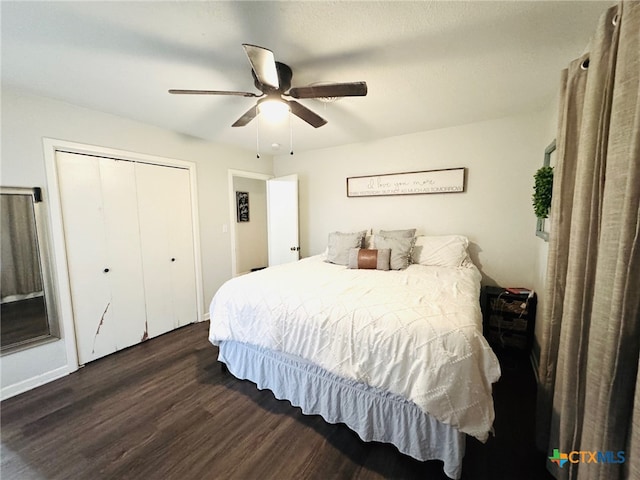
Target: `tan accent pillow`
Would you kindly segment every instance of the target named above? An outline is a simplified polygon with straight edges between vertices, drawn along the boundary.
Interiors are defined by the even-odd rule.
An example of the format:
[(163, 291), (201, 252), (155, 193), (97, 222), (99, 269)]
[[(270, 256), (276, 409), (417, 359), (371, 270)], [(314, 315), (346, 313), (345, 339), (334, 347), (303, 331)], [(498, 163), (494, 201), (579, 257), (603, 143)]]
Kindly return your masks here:
[[(411, 238), (415, 237), (416, 229), (404, 229), (402, 230), (380, 230), (374, 235), (372, 235), (372, 240), (370, 248), (378, 248), (378, 245), (376, 243), (376, 239), (381, 237), (394, 238)], [(364, 248), (367, 248), (366, 244)]]
[(415, 236), (416, 230), (415, 228), (413, 229), (391, 230), (390, 231), (386, 230), (379, 230), (378, 234), (385, 237), (404, 238), (410, 238)]
[(390, 270), (390, 249), (372, 249), (352, 248), (349, 253), (349, 257), (348, 268), (353, 269), (365, 269)]
[(363, 244), (366, 233), (366, 229), (362, 231), (350, 233), (334, 232), (330, 233), (328, 239), (328, 244), (327, 257), (326, 261), (332, 263), (340, 265), (347, 265), (349, 260), (349, 253), (351, 248), (361, 248)]
[(403, 238), (385, 237), (377, 234), (375, 242), (376, 248), (381, 249), (391, 249), (390, 268), (393, 270), (402, 270), (408, 267), (413, 247), (415, 241), (415, 237), (409, 238)]

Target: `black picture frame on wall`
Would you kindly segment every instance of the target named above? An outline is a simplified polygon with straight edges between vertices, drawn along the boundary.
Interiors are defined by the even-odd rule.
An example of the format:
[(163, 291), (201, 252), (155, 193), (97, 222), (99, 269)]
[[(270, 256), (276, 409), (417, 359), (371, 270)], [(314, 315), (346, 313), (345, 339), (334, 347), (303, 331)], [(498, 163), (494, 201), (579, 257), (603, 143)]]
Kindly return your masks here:
[(237, 220), (238, 223), (243, 222), (249, 222), (250, 217), (249, 214), (249, 193), (237, 191), (236, 194)]

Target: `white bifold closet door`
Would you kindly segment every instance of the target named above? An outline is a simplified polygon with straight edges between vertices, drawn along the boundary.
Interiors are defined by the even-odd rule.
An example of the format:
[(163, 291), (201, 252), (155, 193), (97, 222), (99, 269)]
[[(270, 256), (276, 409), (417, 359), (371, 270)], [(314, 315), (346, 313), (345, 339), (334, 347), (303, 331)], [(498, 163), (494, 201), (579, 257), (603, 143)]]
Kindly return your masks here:
[(149, 337), (153, 337), (195, 321), (197, 317), (194, 244), (191, 211), (191, 200), (189, 172), (184, 169), (144, 164), (136, 164), (136, 175), (140, 216), (140, 226), (141, 246), (145, 285), (146, 305)]
[(77, 349), (80, 365), (140, 342), (145, 332), (146, 315), (143, 272), (139, 238), (139, 228), (134, 163), (101, 158), (88, 158), (82, 155), (63, 153), (57, 153), (57, 162), (67, 257), (70, 280)]
[(197, 320), (197, 303), (189, 170), (61, 152), (57, 152), (56, 156), (79, 365), (83, 364), (186, 324)]

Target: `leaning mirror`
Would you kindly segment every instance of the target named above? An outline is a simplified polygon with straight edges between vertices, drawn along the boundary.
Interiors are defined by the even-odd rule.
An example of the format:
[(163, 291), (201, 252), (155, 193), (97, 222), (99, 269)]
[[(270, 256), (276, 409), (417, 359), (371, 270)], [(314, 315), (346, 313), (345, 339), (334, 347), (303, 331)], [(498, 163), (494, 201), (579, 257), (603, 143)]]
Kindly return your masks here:
[(59, 338), (59, 329), (47, 245), (41, 192), (39, 188), (26, 188), (0, 187), (0, 214), (1, 218), (0, 231), (0, 294), (1, 298), (0, 323), (0, 352), (4, 354), (24, 349)]

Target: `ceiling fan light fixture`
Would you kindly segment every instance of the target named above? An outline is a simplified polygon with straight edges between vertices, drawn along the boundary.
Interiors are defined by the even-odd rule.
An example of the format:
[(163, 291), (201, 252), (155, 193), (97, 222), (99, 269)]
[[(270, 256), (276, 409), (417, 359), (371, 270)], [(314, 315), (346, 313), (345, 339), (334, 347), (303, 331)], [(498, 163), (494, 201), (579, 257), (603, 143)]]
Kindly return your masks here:
[(259, 103), (258, 107), (258, 111), (264, 119), (272, 123), (279, 123), (288, 118), (290, 111), (290, 107), (285, 102), (275, 99), (269, 99)]
[[(306, 86), (291, 88), (292, 70), (288, 65), (276, 61), (272, 51), (260, 46), (248, 44), (242, 44), (251, 65), (251, 73), (256, 87), (262, 94), (249, 92), (235, 91), (170, 89), (169, 94), (228, 95), (260, 98), (256, 104), (247, 111), (233, 123), (231, 127), (242, 127), (246, 125), (262, 113), (262, 118), (271, 123), (281, 122), (287, 117), (291, 123), (292, 114), (313, 127), (318, 128), (326, 124), (327, 120), (323, 118), (296, 100), (303, 99), (316, 99), (324, 104), (334, 102), (343, 97), (367, 96), (367, 83), (363, 81), (342, 83), (328, 82), (320, 82)], [(295, 100), (288, 100), (283, 97), (289, 97)]]

